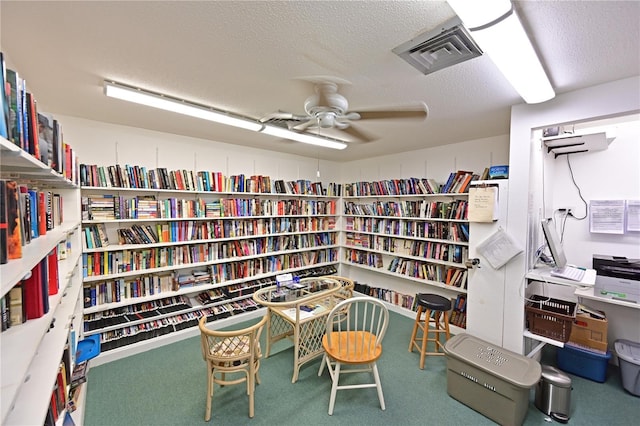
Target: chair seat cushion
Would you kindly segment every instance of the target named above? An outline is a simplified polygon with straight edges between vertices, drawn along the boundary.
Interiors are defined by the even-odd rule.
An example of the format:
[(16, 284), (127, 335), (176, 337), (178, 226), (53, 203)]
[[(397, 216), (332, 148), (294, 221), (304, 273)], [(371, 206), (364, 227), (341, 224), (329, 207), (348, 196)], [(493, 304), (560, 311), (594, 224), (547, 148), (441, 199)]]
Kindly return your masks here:
[(331, 332), (331, 346), (329, 346), (329, 340), (326, 334), (323, 338), (323, 346), (327, 355), (334, 359), (343, 363), (363, 363), (372, 362), (378, 359), (382, 353), (382, 347), (380, 344), (376, 345), (376, 336), (371, 333), (363, 331), (344, 331), (340, 332)]
[(249, 336), (238, 336), (226, 338), (209, 347), (210, 355), (221, 357), (236, 357), (248, 354), (250, 347), (250, 341)]
[(422, 293), (417, 296), (418, 298), (417, 303), (427, 309), (435, 310), (440, 311), (447, 311), (451, 309), (451, 301), (448, 299), (442, 296), (434, 294), (428, 294)]

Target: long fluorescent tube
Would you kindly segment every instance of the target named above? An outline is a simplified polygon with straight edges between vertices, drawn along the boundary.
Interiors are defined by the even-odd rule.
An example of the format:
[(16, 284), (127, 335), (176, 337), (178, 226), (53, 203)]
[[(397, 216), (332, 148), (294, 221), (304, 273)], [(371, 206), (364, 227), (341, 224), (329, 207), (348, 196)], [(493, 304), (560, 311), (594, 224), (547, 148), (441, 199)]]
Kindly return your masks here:
[(532, 104), (546, 101), (554, 97), (555, 93), (526, 33), (509, 0), (493, 0), (489, 2), (473, 0), (447, 0), (450, 5), (472, 33), (473, 38), (488, 55), (515, 89), (526, 102)]
[(348, 144), (333, 139), (325, 138), (306, 133), (302, 133), (270, 125), (265, 125), (261, 132), (270, 135), (309, 144), (335, 149), (345, 149)]
[(235, 116), (225, 111), (217, 110), (211, 108), (168, 96), (147, 91), (137, 88), (110, 81), (104, 81), (104, 87), (105, 93), (107, 96), (169, 111), (223, 124), (259, 132), (263, 127), (262, 123), (246, 118)]

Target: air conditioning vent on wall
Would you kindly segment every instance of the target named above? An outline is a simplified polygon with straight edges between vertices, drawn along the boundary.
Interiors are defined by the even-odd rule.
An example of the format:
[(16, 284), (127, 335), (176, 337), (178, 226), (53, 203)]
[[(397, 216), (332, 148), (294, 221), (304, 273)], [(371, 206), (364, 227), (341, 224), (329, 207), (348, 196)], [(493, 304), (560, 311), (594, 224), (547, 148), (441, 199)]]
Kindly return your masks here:
[(459, 18), (455, 17), (434, 30), (425, 33), (393, 49), (395, 53), (425, 75), (482, 55), (482, 52), (462, 23)]

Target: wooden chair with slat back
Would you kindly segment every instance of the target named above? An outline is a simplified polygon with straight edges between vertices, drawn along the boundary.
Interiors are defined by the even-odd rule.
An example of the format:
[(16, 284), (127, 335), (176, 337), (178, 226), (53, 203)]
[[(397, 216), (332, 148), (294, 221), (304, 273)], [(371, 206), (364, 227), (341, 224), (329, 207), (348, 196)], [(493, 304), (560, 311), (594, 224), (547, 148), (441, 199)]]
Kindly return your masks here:
[(211, 417), (211, 407), (215, 384), (222, 386), (246, 382), (247, 392), (249, 399), (249, 418), (254, 417), (254, 392), (256, 383), (260, 384), (259, 370), (261, 354), (259, 341), (261, 333), (267, 321), (266, 315), (257, 323), (244, 329), (228, 331), (212, 330), (206, 326), (206, 317), (202, 317), (199, 321), (199, 326), (201, 337), (202, 354), (207, 366), (207, 396), (205, 416), (205, 421), (209, 421)]
[[(363, 297), (352, 297), (341, 302), (334, 307), (327, 318), (327, 324), (326, 333), (322, 341), (325, 352), (318, 374), (320, 377), (326, 365), (332, 380), (332, 386), (328, 411), (329, 415), (333, 414), (337, 390), (376, 387), (381, 410), (385, 410), (384, 398), (376, 363), (382, 353), (382, 341), (388, 325), (389, 313), (383, 302), (370, 296)], [(373, 376), (373, 382), (339, 385), (340, 374), (370, 372)], [(336, 320), (337, 316), (344, 316), (347, 311), (347, 320)]]
[[(355, 282), (349, 278), (344, 277), (340, 276), (330, 275), (332, 276), (326, 276), (323, 278), (329, 278), (340, 282), (342, 286), (340, 290), (332, 295), (334, 299), (336, 304), (342, 301), (353, 297), (354, 289)], [(345, 308), (341, 315), (334, 316), (334, 320), (339, 322), (344, 320), (347, 316), (348, 312), (348, 308)]]

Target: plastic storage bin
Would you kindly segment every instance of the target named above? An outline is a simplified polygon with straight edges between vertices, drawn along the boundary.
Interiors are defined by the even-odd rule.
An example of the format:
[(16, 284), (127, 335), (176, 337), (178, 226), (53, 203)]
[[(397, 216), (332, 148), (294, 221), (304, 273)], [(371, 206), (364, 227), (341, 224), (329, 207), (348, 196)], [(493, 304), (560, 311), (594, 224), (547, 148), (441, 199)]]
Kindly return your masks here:
[(530, 332), (539, 335), (563, 342), (567, 342), (570, 336), (572, 324), (576, 317), (576, 310), (577, 304), (573, 302), (557, 299), (539, 295), (533, 295), (525, 306), (527, 325)]
[(611, 357), (611, 353), (607, 351), (606, 354), (595, 352), (572, 346), (566, 346), (563, 348), (558, 348), (556, 353), (557, 355), (557, 364), (560, 369), (566, 372), (598, 382), (605, 382), (608, 362)]
[(623, 339), (618, 339), (614, 345), (616, 354), (618, 355), (623, 386), (625, 390), (636, 396), (640, 396), (640, 343), (630, 341)]
[(520, 425), (526, 416), (529, 405), (530, 389), (537, 384), (541, 375), (541, 366), (537, 361), (494, 345), (463, 332), (449, 339), (445, 345), (445, 351), (447, 362), (447, 392), (450, 396), (499, 424), (508, 425)]

